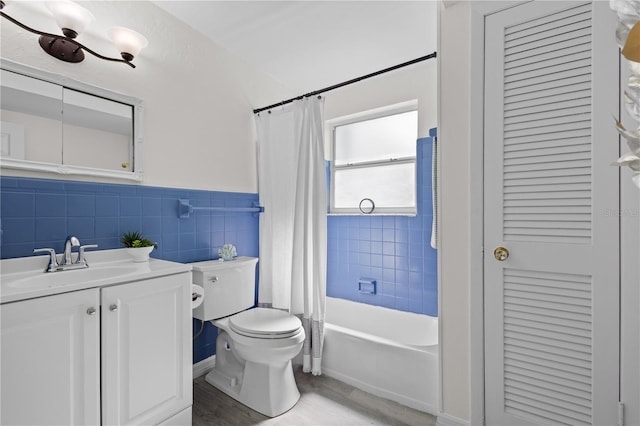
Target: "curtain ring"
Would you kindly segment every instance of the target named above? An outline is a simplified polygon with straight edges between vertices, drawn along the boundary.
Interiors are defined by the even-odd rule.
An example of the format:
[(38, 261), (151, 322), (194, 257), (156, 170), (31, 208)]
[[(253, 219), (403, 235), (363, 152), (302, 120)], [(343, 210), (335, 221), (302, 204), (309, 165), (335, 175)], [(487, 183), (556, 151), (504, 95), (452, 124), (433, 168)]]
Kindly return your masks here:
[[(375, 204), (373, 200), (369, 198), (364, 198), (360, 201), (359, 206), (359, 210), (364, 214), (371, 214), (375, 209)], [(366, 201), (370, 202), (369, 210), (365, 211), (364, 207), (363, 209), (363, 203)], [(365, 208), (367, 207), (365, 204)]]

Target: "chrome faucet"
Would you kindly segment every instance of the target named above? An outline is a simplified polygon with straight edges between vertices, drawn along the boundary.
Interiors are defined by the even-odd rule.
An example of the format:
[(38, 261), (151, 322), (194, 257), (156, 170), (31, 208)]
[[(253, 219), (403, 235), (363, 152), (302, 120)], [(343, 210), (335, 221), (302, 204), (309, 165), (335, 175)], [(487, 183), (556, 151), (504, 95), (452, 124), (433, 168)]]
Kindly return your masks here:
[(77, 237), (71, 235), (67, 237), (65, 242), (63, 259), (62, 266), (69, 265), (73, 264), (71, 253), (72, 247), (79, 247), (80, 243)]
[[(50, 259), (45, 272), (55, 272), (69, 270), (86, 268), (89, 266), (85, 257), (85, 250), (91, 248), (96, 248), (99, 246), (95, 244), (81, 246), (77, 237), (73, 236), (68, 236), (65, 242), (62, 264), (57, 261), (57, 256), (54, 249), (48, 248), (34, 249), (33, 254), (44, 252), (49, 253)], [(75, 262), (72, 261), (72, 247), (79, 247), (78, 256)]]

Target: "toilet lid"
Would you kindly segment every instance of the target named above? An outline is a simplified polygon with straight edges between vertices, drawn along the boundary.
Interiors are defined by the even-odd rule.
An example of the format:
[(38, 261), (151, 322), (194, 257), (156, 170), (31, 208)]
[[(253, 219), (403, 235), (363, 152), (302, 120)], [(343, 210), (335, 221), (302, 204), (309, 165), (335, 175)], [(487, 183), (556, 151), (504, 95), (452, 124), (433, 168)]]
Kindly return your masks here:
[(286, 312), (275, 309), (263, 308), (257, 308), (244, 311), (230, 317), (229, 322), (230, 328), (237, 333), (250, 337), (265, 338), (285, 338), (290, 337), (298, 333), (301, 326), (300, 320), (296, 317)]

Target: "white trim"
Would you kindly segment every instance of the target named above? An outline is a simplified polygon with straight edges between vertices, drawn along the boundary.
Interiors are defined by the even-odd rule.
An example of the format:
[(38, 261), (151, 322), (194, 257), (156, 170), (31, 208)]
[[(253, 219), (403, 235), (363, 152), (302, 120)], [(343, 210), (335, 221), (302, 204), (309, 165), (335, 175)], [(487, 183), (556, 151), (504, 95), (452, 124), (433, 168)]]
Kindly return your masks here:
[[(484, 425), (485, 418), (484, 319), (484, 191), (484, 70), (485, 20), (488, 15), (510, 8), (528, 1), (505, 1), (503, 2), (472, 2), (470, 14), (470, 44), (471, 56), (469, 60), (472, 67), (475, 63), (476, 71), (471, 73), (469, 106), (470, 114), (469, 167), (470, 171), (469, 226), (470, 267), (469, 276), (469, 319), (470, 323), (469, 336), (469, 408), (470, 424)], [(470, 212), (482, 212), (474, 215)], [(440, 415), (437, 420), (440, 424)]]
[(92, 85), (60, 75), (36, 68), (15, 62), (2, 58), (0, 61), (0, 68), (27, 76), (35, 78), (83, 92), (130, 105), (135, 105), (141, 100), (135, 97)]
[[(469, 202), (469, 263), (469, 322), (469, 419), (471, 424), (484, 424), (484, 323), (484, 199), (484, 59), (484, 40), (485, 14), (480, 12), (477, 7), (472, 6), (470, 13), (470, 49), (472, 57), (469, 58), (471, 64), (477, 64), (476, 72), (471, 72), (469, 108), (470, 129), (469, 152), (470, 187)], [(470, 212), (480, 212), (474, 215)]]
[(59, 174), (64, 175), (76, 175), (102, 177), (138, 181), (143, 181), (143, 172), (126, 172), (115, 170), (101, 169), (79, 166), (48, 163), (24, 160), (20, 160), (8, 158), (0, 158), (0, 168), (12, 169)]
[(471, 424), (466, 421), (450, 415), (443, 413), (439, 413), (437, 417), (436, 426), (467, 426)]
[(200, 361), (193, 365), (193, 380), (201, 376), (206, 374), (214, 368), (215, 364), (215, 359), (216, 357), (215, 354), (210, 357)]
[[(442, 215), (441, 188), (441, 164), (439, 163), (437, 169), (437, 186), (435, 190), (438, 198), (436, 207), (437, 211), (432, 212), (435, 217), (437, 222), (436, 227), (439, 230), (436, 236), (436, 240), (437, 270), (442, 272), (441, 246), (441, 219)], [(443, 353), (442, 344), (438, 344), (438, 413), (440, 414), (444, 412), (443, 397), (443, 370), (442, 365)], [(438, 83), (436, 86), (437, 108), (436, 127), (439, 136), (441, 133), (441, 121), (440, 117), (441, 105), (441, 92), (440, 77), (442, 70), (442, 62), (438, 59), (437, 64)], [(441, 272), (436, 273), (437, 284), (438, 322), (438, 336), (442, 336), (442, 324), (441, 317), (442, 297)], [(448, 5), (443, 2), (438, 2), (437, 29), (437, 51), (441, 53), (441, 18), (442, 12)], [(440, 162), (441, 154), (440, 148), (438, 161)]]
[(328, 130), (341, 125), (349, 124), (361, 121), (374, 119), (406, 112), (414, 111), (418, 109), (418, 99), (407, 101), (378, 108), (362, 111), (344, 116), (338, 117), (325, 121)]
[[(360, 213), (359, 209), (354, 207), (335, 208), (335, 174), (337, 170), (350, 170), (362, 168), (385, 167), (402, 164), (414, 164), (414, 197), (412, 206), (401, 206), (381, 208), (377, 207), (372, 213), (366, 213), (374, 216), (379, 215), (401, 215), (416, 216), (418, 211), (417, 200), (418, 195), (417, 180), (417, 145), (416, 149), (416, 155), (402, 158), (366, 161), (336, 166), (334, 156), (336, 148), (336, 128), (342, 126), (410, 112), (415, 112), (417, 121), (418, 105), (418, 99), (412, 100), (368, 110), (326, 120), (324, 125), (325, 159), (329, 158), (330, 170), (330, 189), (328, 207), (328, 214), (339, 215), (351, 215)], [(416, 142), (418, 131), (416, 127)]]
[(324, 121), (324, 136), (325, 160), (329, 160), (333, 158), (333, 129), (337, 126), (360, 121), (364, 118), (371, 119), (399, 113), (406, 112), (418, 109), (418, 99), (407, 101), (372, 109), (329, 119)]

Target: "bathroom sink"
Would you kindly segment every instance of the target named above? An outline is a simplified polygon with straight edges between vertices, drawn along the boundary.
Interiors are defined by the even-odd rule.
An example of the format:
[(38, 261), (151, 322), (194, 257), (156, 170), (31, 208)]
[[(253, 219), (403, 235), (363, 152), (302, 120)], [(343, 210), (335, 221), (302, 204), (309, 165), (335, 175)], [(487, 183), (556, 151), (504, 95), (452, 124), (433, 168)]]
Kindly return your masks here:
[(155, 259), (139, 263), (133, 262), (129, 253), (125, 248), (120, 249), (98, 250), (85, 253), (86, 260), (90, 266), (86, 268), (65, 270), (56, 272), (44, 272), (50, 262), (49, 256), (29, 256), (0, 260), (0, 304), (8, 303), (41, 297), (93, 288), (100, 288), (132, 282), (146, 280), (190, 271), (192, 266), (179, 263)]
[(9, 279), (6, 283), (7, 287), (28, 289), (43, 288), (48, 288), (69, 285), (83, 282), (84, 283), (98, 281), (119, 276), (127, 275), (136, 272), (141, 269), (133, 265), (127, 265), (125, 266), (115, 266), (94, 268), (90, 267), (85, 269), (73, 270), (57, 272), (41, 272), (37, 274), (20, 275), (20, 278), (13, 280)]

